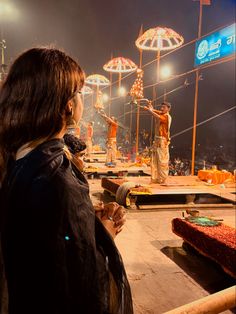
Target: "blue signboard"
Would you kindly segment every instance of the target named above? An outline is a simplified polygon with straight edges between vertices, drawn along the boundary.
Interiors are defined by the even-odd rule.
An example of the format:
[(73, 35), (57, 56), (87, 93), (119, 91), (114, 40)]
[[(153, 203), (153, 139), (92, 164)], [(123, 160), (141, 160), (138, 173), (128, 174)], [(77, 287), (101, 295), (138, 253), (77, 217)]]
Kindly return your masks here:
[(199, 66), (206, 63), (228, 56), (235, 53), (236, 49), (235, 48), (235, 31), (236, 25), (235, 23), (214, 33), (208, 36), (202, 38), (196, 42), (195, 51), (195, 58), (194, 63), (195, 67)]

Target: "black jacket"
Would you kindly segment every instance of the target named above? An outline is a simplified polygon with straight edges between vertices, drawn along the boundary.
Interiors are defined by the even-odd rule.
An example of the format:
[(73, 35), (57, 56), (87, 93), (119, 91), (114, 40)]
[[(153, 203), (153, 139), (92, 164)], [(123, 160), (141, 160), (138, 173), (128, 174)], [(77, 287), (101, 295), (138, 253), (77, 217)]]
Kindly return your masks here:
[[(39, 146), (23, 158), (10, 163), (8, 172), (1, 189), (1, 238), (9, 295), (9, 314), (66, 314), (133, 313), (130, 290), (121, 258), (113, 241), (99, 220), (95, 216), (89, 194), (88, 184), (83, 175), (76, 169), (72, 167), (70, 162), (65, 156), (63, 151), (64, 141), (55, 139), (44, 143)], [(118, 307), (114, 309), (110, 309), (110, 273), (116, 282)]]

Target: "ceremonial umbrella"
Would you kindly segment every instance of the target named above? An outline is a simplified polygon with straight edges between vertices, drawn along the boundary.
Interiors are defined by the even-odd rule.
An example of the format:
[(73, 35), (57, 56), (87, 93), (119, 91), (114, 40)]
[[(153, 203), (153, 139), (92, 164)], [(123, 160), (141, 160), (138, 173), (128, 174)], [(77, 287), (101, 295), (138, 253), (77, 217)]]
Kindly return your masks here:
[(103, 66), (103, 69), (108, 72), (114, 73), (118, 73), (119, 75), (119, 88), (120, 86), (122, 73), (126, 73), (133, 72), (137, 70), (137, 65), (131, 60), (127, 58), (121, 57), (117, 57), (112, 59)]
[(146, 50), (151, 51), (157, 51), (157, 83), (159, 80), (159, 72), (160, 52), (162, 51), (166, 51), (174, 49), (181, 46), (184, 42), (184, 38), (172, 29), (171, 28), (161, 27), (156, 27), (150, 29), (145, 32), (140, 36), (138, 38), (135, 42), (136, 45), (140, 51)]
[[(117, 73), (119, 74), (118, 83), (119, 88), (119, 92), (121, 92), (121, 83), (122, 73), (126, 73), (133, 72), (137, 70), (137, 65), (131, 60), (127, 58), (121, 57), (115, 57), (117, 58), (113, 58), (104, 65), (103, 68), (105, 71), (110, 72), (110, 79), (112, 82), (112, 73)], [(110, 117), (110, 112), (111, 98), (112, 90), (110, 85), (110, 94), (109, 111), (109, 115)]]
[(110, 81), (104, 76), (99, 74), (94, 74), (89, 76), (85, 79), (85, 83), (95, 86), (96, 86), (96, 102), (95, 107), (98, 108), (103, 108), (102, 99), (102, 93), (99, 89), (99, 86), (106, 86), (110, 85)]
[(100, 86), (107, 86), (111, 83), (110, 82), (105, 76), (98, 74), (94, 74), (89, 76), (85, 79), (85, 83), (99, 87)]
[(89, 87), (85, 85), (84, 85), (81, 90), (82, 95), (86, 95), (94, 93), (93, 92), (93, 90)]

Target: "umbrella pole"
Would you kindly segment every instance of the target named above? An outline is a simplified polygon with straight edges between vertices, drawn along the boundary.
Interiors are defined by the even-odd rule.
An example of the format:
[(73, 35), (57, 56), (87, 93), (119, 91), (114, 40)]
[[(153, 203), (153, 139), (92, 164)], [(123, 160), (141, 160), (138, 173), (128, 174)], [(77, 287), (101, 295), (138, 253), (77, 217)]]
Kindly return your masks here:
[(94, 108), (94, 93), (92, 93), (91, 97), (92, 95), (92, 105)]
[[(159, 83), (160, 71), (160, 52), (161, 54), (160, 48), (157, 53), (157, 83)], [(156, 89), (156, 99), (158, 97), (157, 88)]]
[[(159, 82), (160, 66), (160, 51), (161, 53), (160, 48), (157, 52), (157, 83)], [(150, 142), (150, 146), (152, 146), (153, 134), (154, 133), (154, 137), (155, 135), (155, 129), (154, 132), (153, 131), (153, 128), (155, 128), (155, 124), (153, 115), (152, 114), (151, 121), (151, 129)], [(153, 106), (155, 109), (155, 101), (157, 98), (158, 93), (157, 92), (157, 87), (153, 86)]]
[[(136, 157), (138, 156), (139, 146), (139, 130), (140, 114), (140, 101), (138, 100), (137, 116), (136, 133)], [(143, 52), (140, 48), (139, 53), (140, 51), (139, 67), (141, 70), (142, 68), (142, 56)]]
[(121, 80), (122, 76), (121, 72), (119, 72), (118, 85), (118, 93), (120, 93), (121, 84)]
[(132, 145), (132, 126), (133, 112), (133, 107), (131, 103), (130, 116), (130, 142)]
[(110, 118), (111, 115), (111, 109), (112, 95), (112, 72), (110, 72), (110, 87), (109, 96), (110, 96), (108, 108), (108, 114)]
[(99, 88), (97, 84), (96, 88), (96, 92), (97, 102), (98, 100)]
[[(151, 117), (151, 122), (150, 137), (150, 146), (152, 146), (153, 136), (153, 126), (154, 118), (152, 114)], [(156, 90), (154, 85), (153, 88), (153, 105), (154, 107), (154, 103), (156, 98)]]
[(126, 112), (125, 108), (126, 104), (126, 95), (124, 98), (124, 117), (123, 122), (125, 125), (126, 117)]

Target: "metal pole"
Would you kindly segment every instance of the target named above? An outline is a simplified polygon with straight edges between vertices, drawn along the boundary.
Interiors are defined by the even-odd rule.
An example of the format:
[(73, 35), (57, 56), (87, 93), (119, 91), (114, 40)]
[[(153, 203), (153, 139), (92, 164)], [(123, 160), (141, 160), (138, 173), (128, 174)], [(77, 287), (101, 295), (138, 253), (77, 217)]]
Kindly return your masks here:
[[(160, 72), (160, 55), (161, 53), (160, 48), (157, 52), (157, 83), (159, 82)], [(156, 125), (153, 115), (152, 114), (151, 121), (151, 127), (150, 144), (151, 147), (152, 143), (153, 133), (154, 133), (154, 136), (155, 136), (155, 129), (154, 130), (154, 132), (153, 131), (153, 127), (154, 128), (155, 128), (155, 124)], [(155, 104), (154, 100), (158, 97), (157, 87), (153, 86), (153, 106), (155, 109)]]
[(112, 99), (111, 101), (112, 97), (112, 72), (110, 72), (110, 86), (109, 95), (110, 99), (109, 100), (108, 111), (109, 109), (108, 114), (110, 118), (111, 115), (111, 105)]
[[(195, 82), (195, 87), (194, 106), (193, 127), (192, 147), (192, 154), (191, 171), (191, 175), (194, 175), (195, 161), (195, 157), (196, 139), (196, 133), (197, 115), (198, 100), (199, 82), (199, 71), (197, 68)], [(199, 15), (198, 34), (198, 40), (201, 36), (202, 18), (202, 1), (200, 0)]]
[(138, 143), (139, 139), (139, 126), (140, 122), (139, 124), (140, 120), (140, 110), (139, 103), (141, 102), (138, 102), (137, 114), (137, 118), (136, 131), (136, 157), (138, 156), (139, 142)]
[[(140, 117), (140, 102), (139, 100), (137, 104), (138, 106), (137, 110), (137, 114), (136, 131), (136, 157), (138, 156), (139, 144), (139, 133)], [(142, 66), (142, 51), (141, 49), (139, 50), (140, 52), (139, 67), (141, 70)]]
[(160, 70), (160, 52), (161, 54), (160, 48), (157, 52), (157, 84), (159, 82)]
[(118, 85), (118, 93), (120, 93), (121, 83), (122, 76), (121, 72), (119, 72)]
[(99, 87), (97, 84), (96, 89), (96, 103), (99, 104)]
[[(151, 117), (151, 122), (150, 137), (150, 146), (152, 146), (153, 138), (153, 122), (154, 118), (152, 114)], [(153, 92), (152, 90), (153, 96), (153, 107), (154, 105), (154, 101), (156, 98), (156, 90), (154, 85), (153, 87)]]
[(125, 111), (126, 101), (126, 95), (124, 98), (124, 117), (123, 122), (125, 125), (126, 118), (126, 114), (125, 116), (126, 110)]
[(93, 92), (91, 96), (92, 100), (92, 107), (94, 107), (94, 94)]
[(130, 142), (132, 145), (132, 127), (133, 113), (133, 108), (131, 103), (130, 116)]

